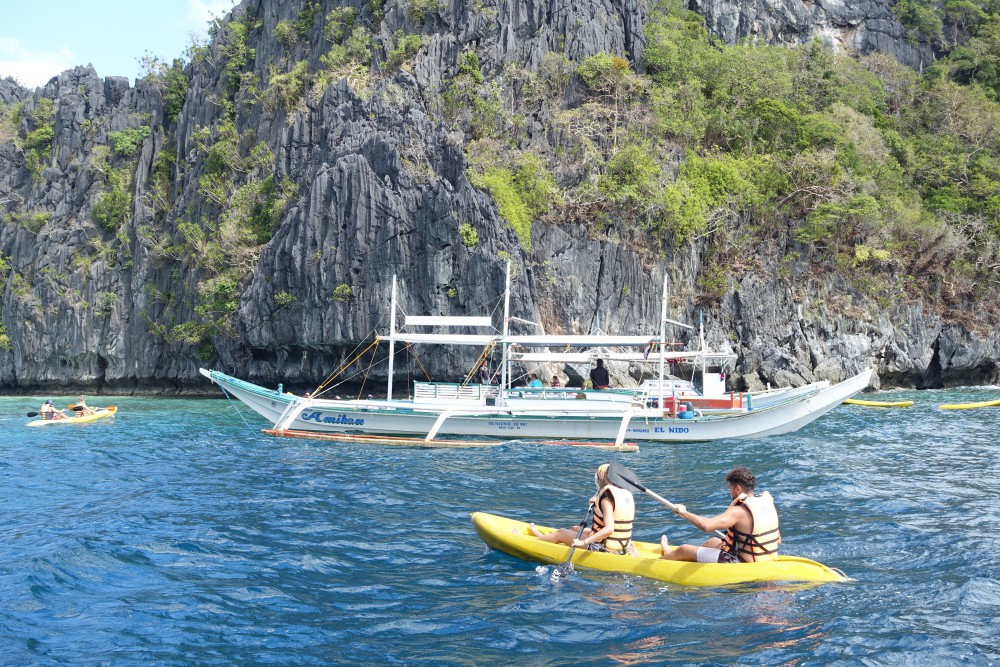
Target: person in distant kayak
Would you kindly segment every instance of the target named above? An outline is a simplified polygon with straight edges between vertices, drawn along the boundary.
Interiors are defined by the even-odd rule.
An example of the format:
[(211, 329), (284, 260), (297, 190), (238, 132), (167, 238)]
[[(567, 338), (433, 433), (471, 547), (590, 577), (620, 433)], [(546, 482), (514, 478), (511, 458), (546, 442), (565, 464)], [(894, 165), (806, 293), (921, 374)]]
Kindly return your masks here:
[(96, 412), (94, 409), (87, 405), (84, 397), (80, 397), (80, 398), (77, 402), (73, 408), (78, 414), (80, 416), (92, 415)]
[(590, 371), (589, 376), (593, 389), (607, 389), (610, 385), (610, 378), (607, 370), (602, 359), (596, 359), (596, 367)]
[(597, 469), (595, 480), (598, 490), (595, 496), (590, 499), (593, 510), (593, 522), (591, 528), (585, 528), (580, 539), (576, 539), (580, 528), (565, 528), (544, 534), (539, 531), (534, 523), (528, 525), (533, 535), (543, 541), (562, 544), (594, 551), (604, 551), (623, 555), (633, 553), (632, 532), (635, 510), (633, 494), (629, 491), (610, 483), (607, 474), (609, 464), (603, 464)]
[(64, 412), (55, 408), (51, 399), (49, 399), (40, 407), (39, 414), (43, 420), (49, 420), (62, 419), (66, 418)]
[(673, 547), (669, 545), (666, 535), (662, 536), (660, 542), (663, 559), (709, 563), (732, 563), (776, 560), (781, 540), (778, 515), (771, 495), (767, 491), (760, 495), (754, 495), (756, 476), (746, 467), (737, 467), (726, 476), (732, 501), (724, 512), (714, 517), (703, 517), (688, 511), (683, 504), (676, 504), (674, 512), (705, 532), (725, 530), (725, 538), (711, 538), (699, 546), (685, 544)]

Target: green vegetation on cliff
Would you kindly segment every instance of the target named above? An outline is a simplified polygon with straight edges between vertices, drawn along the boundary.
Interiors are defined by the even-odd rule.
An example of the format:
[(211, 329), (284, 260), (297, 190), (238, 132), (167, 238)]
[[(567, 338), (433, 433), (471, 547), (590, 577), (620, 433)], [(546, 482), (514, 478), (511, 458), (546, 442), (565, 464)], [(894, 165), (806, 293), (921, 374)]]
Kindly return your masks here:
[[(551, 173), (559, 186), (547, 219), (584, 222), (653, 254), (687, 243), (703, 243), (707, 252), (702, 284), (707, 293), (725, 291), (724, 267), (733, 274), (810, 266), (813, 277), (837, 271), (874, 298), (927, 297), (947, 308), (987, 297), (995, 287), (977, 278), (1000, 264), (1000, 67), (1000, 9), (995, 2), (968, 13), (971, 38), (922, 75), (883, 55), (856, 57), (831, 53), (818, 42), (798, 47), (724, 45), (707, 34), (700, 16), (666, 0), (652, 10), (644, 29), (646, 41), (643, 63), (630, 63), (620, 55), (600, 53), (573, 65), (585, 97), (574, 102), (543, 68), (537, 72), (507, 71), (500, 118), (495, 131), (477, 132), (471, 103), (454, 120), (478, 138), (467, 147), (475, 184), (488, 189), (523, 241), (530, 232), (530, 221), (550, 206), (528, 213), (518, 202), (519, 189), (509, 176), (526, 155), (538, 154), (542, 173)], [(485, 97), (488, 81), (472, 80), (462, 63), (446, 98), (460, 86), (464, 102)], [(554, 146), (530, 145), (520, 128), (524, 117), (535, 117), (560, 141)]]

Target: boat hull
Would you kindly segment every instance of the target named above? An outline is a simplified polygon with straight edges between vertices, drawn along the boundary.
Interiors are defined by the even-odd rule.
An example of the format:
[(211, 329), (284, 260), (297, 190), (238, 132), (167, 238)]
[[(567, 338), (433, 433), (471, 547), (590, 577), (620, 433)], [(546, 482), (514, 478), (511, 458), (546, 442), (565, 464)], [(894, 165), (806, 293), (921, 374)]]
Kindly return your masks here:
[(624, 439), (666, 442), (711, 441), (726, 438), (755, 438), (791, 432), (816, 419), (868, 386), (872, 371), (868, 370), (845, 381), (764, 409), (730, 415), (707, 415), (686, 419), (666, 415), (657, 409), (624, 409), (619, 412), (596, 411), (589, 414), (578, 410), (560, 411), (549, 405), (539, 409), (504, 409), (491, 406), (459, 406), (453, 409), (426, 406), (407, 401), (301, 399), (290, 394), (283, 394), (212, 371), (202, 370), (204, 374), (271, 422), (277, 430), (333, 434), (438, 437), (476, 437), (511, 440), (611, 440), (621, 443)]
[[(773, 581), (819, 583), (845, 581), (846, 577), (836, 570), (809, 559), (781, 555), (777, 561), (731, 564), (681, 562), (660, 559), (659, 544), (635, 542), (639, 556), (626, 556), (578, 549), (573, 552), (572, 563), (579, 568), (635, 575), (687, 586), (722, 587), (748, 583)], [(569, 557), (570, 547), (541, 541), (529, 534), (528, 523), (487, 513), (477, 512), (472, 515), (474, 526), (481, 539), (491, 547), (522, 560), (544, 563), (562, 563)], [(543, 532), (551, 532), (552, 528), (538, 527)]]
[(55, 420), (45, 420), (41, 419), (28, 422), (27, 426), (36, 427), (58, 425), (66, 425), (87, 423), (114, 416), (116, 414), (117, 408), (113, 406), (105, 408), (97, 409), (94, 414)]

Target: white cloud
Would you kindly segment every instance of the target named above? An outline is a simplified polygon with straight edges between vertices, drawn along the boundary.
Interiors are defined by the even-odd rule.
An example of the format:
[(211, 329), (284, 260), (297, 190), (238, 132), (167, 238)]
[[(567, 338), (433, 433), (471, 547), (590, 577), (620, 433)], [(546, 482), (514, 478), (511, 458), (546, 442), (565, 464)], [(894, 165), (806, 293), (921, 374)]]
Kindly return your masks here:
[(63, 47), (54, 52), (34, 51), (24, 48), (16, 38), (0, 37), (0, 78), (10, 76), (26, 87), (31, 88), (43, 86), (53, 77), (76, 65), (76, 58), (68, 48)]
[(189, 0), (188, 18), (193, 31), (202, 36), (207, 34), (208, 27), (213, 18), (222, 18), (235, 6), (235, 0)]

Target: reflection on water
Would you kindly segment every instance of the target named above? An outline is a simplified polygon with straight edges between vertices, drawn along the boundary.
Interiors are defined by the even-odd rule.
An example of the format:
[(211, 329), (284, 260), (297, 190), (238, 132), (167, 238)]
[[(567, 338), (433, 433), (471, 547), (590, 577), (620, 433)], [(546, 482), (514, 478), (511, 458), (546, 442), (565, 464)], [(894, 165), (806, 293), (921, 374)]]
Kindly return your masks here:
[[(894, 392), (892, 400), (915, 399), (918, 405), (903, 411), (844, 406), (796, 434), (759, 440), (681, 445), (644, 444), (637, 454), (617, 454), (511, 443), (488, 449), (428, 450), (269, 438), (247, 428), (225, 401), (115, 399), (121, 413), (111, 421), (64, 429), (23, 427), (37, 399), (0, 398), (0, 427), (7, 433), (1, 465), (0, 650), (4, 664), (462, 664), (600, 665), (613, 664), (984, 664), (1000, 662), (1000, 536), (1000, 509), (990, 498), (1000, 471), (994, 410), (938, 411), (938, 403), (982, 400), (982, 392)], [(693, 589), (627, 576), (577, 570), (567, 581), (552, 583), (551, 570), (488, 550), (475, 534), (468, 514), (480, 510), (556, 525), (574, 525), (592, 490), (593, 468), (610, 457), (623, 461), (654, 491), (707, 515), (729, 503), (723, 477), (734, 465), (749, 465), (779, 504), (785, 550), (845, 570), (853, 582), (815, 586), (763, 584), (727, 589)], [(637, 497), (636, 537), (643, 540), (700, 541), (705, 537), (648, 497)]]

